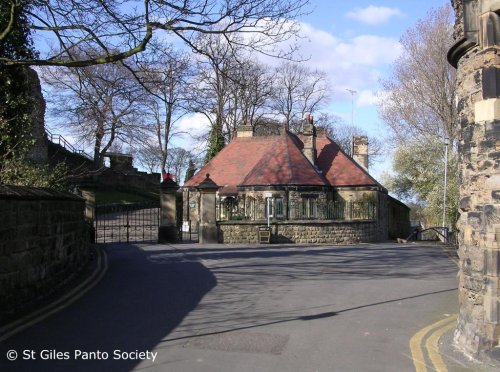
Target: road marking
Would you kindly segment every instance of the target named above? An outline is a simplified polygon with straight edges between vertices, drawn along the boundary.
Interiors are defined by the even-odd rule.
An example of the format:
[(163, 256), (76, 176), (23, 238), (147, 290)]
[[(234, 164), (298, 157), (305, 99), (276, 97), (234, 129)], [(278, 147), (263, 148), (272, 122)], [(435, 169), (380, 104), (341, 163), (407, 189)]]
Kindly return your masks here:
[(424, 355), (421, 345), (424, 338), (429, 332), (433, 330), (447, 325), (451, 322), (457, 318), (454, 317), (450, 317), (441, 320), (423, 328), (416, 333), (410, 340), (410, 349), (412, 357), (416, 372), (427, 372), (427, 366)]
[[(451, 321), (450, 323), (442, 327), (431, 334), (426, 341), (425, 346), (427, 350), (429, 356), (437, 372), (447, 372), (447, 368), (444, 362), (439, 353), (439, 347), (438, 343), (443, 334), (455, 327), (455, 322)], [(456, 320), (455, 315), (452, 320)]]
[(65, 308), (80, 298), (91, 289), (102, 279), (108, 268), (107, 255), (101, 248), (94, 247), (97, 253), (98, 261), (96, 267), (90, 276), (76, 287), (60, 298), (47, 305), (42, 308), (31, 313), (18, 320), (12, 322), (0, 328), (0, 342), (3, 341), (25, 329), (30, 327), (53, 314)]

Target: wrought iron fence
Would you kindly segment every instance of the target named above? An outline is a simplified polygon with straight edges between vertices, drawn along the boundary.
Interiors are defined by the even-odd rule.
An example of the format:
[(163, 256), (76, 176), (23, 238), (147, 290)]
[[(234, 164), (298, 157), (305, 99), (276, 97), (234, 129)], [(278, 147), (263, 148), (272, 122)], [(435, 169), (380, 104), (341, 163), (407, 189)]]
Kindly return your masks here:
[(290, 219), (303, 220), (370, 220), (375, 219), (376, 213), (375, 203), (369, 202), (350, 202), (328, 201), (323, 202), (316, 199), (302, 199), (302, 201), (298, 203), (290, 203)]
[(292, 201), (287, 205), (282, 198), (273, 198), (274, 200), (270, 203), (263, 201), (252, 200), (243, 208), (233, 201), (230, 203), (225, 202), (218, 204), (218, 220), (266, 220), (270, 209), (271, 216), (273, 220), (374, 220), (376, 217), (376, 206), (374, 202), (356, 202), (324, 201), (314, 198), (304, 198)]

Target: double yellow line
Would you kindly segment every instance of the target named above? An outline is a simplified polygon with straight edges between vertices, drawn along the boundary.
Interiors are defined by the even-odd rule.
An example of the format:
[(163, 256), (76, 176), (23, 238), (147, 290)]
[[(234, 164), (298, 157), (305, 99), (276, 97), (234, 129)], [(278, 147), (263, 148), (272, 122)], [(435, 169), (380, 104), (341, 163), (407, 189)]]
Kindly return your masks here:
[(457, 315), (455, 314), (448, 317), (423, 328), (412, 337), (410, 341), (410, 349), (416, 372), (427, 372), (427, 363), (423, 352), (425, 351), (432, 364), (435, 371), (442, 372), (447, 372), (447, 368), (439, 352), (439, 339), (448, 331), (455, 327), (456, 323)]
[(93, 246), (93, 248), (96, 252), (97, 258), (96, 266), (91, 274), (82, 282), (64, 295), (38, 310), (27, 315), (0, 328), (0, 342), (5, 340), (25, 329), (30, 327), (55, 313), (56, 313), (65, 308), (77, 300), (96, 285), (104, 276), (108, 268), (107, 256), (104, 250), (97, 246)]

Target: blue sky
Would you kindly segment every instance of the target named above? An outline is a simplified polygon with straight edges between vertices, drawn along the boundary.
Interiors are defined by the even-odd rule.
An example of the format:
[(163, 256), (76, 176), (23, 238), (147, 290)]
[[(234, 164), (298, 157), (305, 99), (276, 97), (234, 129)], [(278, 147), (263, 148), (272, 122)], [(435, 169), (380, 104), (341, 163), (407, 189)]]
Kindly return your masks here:
[[(387, 76), (390, 66), (401, 53), (400, 38), (408, 28), (414, 26), (418, 19), (423, 18), (430, 9), (449, 4), (450, 0), (379, 0), (366, 1), (310, 0), (311, 13), (300, 19), (303, 37), (300, 42), (302, 55), (310, 58), (306, 63), (311, 67), (327, 71), (331, 83), (332, 95), (331, 103), (323, 109), (341, 117), (347, 124), (351, 122), (352, 97), (347, 89), (355, 90), (354, 123), (364, 129), (370, 137), (377, 137), (383, 141), (388, 131), (384, 124), (379, 120), (377, 110), (377, 95), (380, 91), (379, 80)], [(183, 118), (179, 123), (178, 130), (194, 134), (207, 129), (207, 123), (199, 116)], [(389, 171), (391, 167), (390, 153), (386, 153), (383, 161), (373, 167), (370, 171), (377, 179), (385, 171)], [(175, 138), (173, 145), (188, 148), (193, 147), (193, 139), (189, 136)]]
[[(354, 123), (362, 127), (371, 136), (383, 138), (388, 128), (378, 119), (376, 94), (380, 91), (379, 80), (387, 75), (391, 64), (401, 53), (399, 40), (406, 30), (427, 14), (429, 10), (451, 2), (447, 0), (413, 0), (397, 1), (393, 0), (369, 1), (361, 1), (311, 0), (313, 12), (302, 19), (305, 29), (310, 41), (303, 43), (305, 48), (311, 55), (310, 63), (326, 70), (330, 76), (333, 92), (333, 98), (328, 110), (342, 117), (346, 123), (351, 123), (351, 95), (346, 89), (356, 90)], [(371, 169), (372, 174), (378, 177), (391, 166), (390, 155), (388, 152), (385, 160)]]
[[(392, 0), (368, 1), (311, 0), (311, 13), (300, 19), (303, 38), (300, 42), (301, 54), (309, 59), (306, 63), (311, 67), (326, 71), (330, 79), (332, 94), (331, 104), (322, 109), (341, 117), (345, 123), (351, 124), (352, 118), (352, 97), (348, 89), (356, 91), (354, 107), (354, 124), (363, 128), (369, 136), (384, 140), (389, 133), (387, 128), (379, 119), (377, 109), (378, 95), (381, 91), (379, 81), (386, 77), (392, 63), (401, 55), (402, 51), (399, 40), (408, 28), (414, 26), (418, 20), (424, 18), (430, 9), (449, 4), (449, 0), (412, 0), (398, 1)], [(380, 162), (370, 169), (370, 173), (379, 179), (383, 172), (391, 172), (391, 155), (388, 148)], [(207, 129), (206, 124), (194, 116), (181, 121), (180, 127), (192, 133), (199, 133), (200, 128)], [(175, 145), (190, 148), (192, 144), (188, 137), (176, 139)], [(265, 63), (273, 62), (265, 58)]]

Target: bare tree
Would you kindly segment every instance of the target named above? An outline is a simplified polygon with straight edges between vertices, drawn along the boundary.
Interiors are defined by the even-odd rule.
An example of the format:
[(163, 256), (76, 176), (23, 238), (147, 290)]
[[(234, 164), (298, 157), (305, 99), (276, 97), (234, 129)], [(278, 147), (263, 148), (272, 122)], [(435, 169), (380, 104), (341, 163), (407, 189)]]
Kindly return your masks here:
[[(154, 32), (163, 31), (179, 39), (196, 51), (197, 45), (195, 41), (199, 34), (225, 34), (232, 43), (273, 55), (281, 54), (273, 46), (277, 43), (293, 38), (297, 34), (298, 25), (294, 20), (301, 15), (308, 0), (195, 0), (189, 1), (141, 0), (39, 0), (31, 2), (31, 7), (21, 7), (21, 0), (3, 0), (10, 4), (9, 22), (5, 25), (0, 26), (0, 41), (16, 31), (14, 21), (16, 12), (25, 11), (30, 21), (30, 31), (40, 36), (39, 40), (48, 40), (56, 46), (41, 58), (24, 58), (2, 57), (0, 63), (34, 65), (53, 65), (79, 67), (118, 61), (144, 51), (151, 40)], [(74, 53), (75, 49), (92, 49), (98, 51), (98, 55), (86, 56)], [(246, 35), (236, 40), (228, 37), (233, 34)]]
[[(320, 113), (315, 121), (317, 127), (325, 130), (329, 138), (335, 141), (346, 155), (353, 156), (352, 148), (353, 138), (355, 136), (367, 136), (367, 133), (361, 128), (355, 125), (346, 124), (340, 117), (326, 113)], [(378, 137), (368, 136), (369, 141), (368, 152), (369, 165), (372, 165), (378, 161), (384, 152), (384, 147), (383, 143)]]
[(43, 73), (43, 79), (51, 88), (47, 95), (50, 108), (51, 115), (56, 118), (61, 126), (69, 126), (75, 136), (82, 142), (93, 145), (94, 162), (95, 168), (102, 167), (105, 155), (116, 141), (131, 142), (146, 136), (147, 130), (142, 120), (143, 116), (139, 103), (143, 95), (143, 90), (136, 83), (126, 68), (116, 64), (108, 64), (78, 68), (45, 69)]
[(199, 59), (197, 83), (193, 85), (191, 107), (194, 112), (202, 113), (210, 123), (210, 129), (206, 157), (206, 162), (214, 156), (232, 139), (238, 126), (242, 124), (252, 124), (264, 114), (264, 109), (272, 92), (272, 76), (266, 67), (256, 62), (254, 57), (247, 51), (233, 45), (225, 38), (218, 35), (204, 35), (198, 40), (199, 48), (205, 50), (204, 54), (211, 57)]
[(156, 142), (150, 141), (145, 141), (141, 146), (136, 152), (139, 163), (151, 173), (155, 173), (162, 169), (161, 167), (162, 161), (161, 150), (158, 146)]
[(306, 113), (314, 114), (329, 98), (329, 86), (327, 77), (325, 73), (318, 70), (312, 70), (302, 65), (292, 62), (286, 61), (276, 68), (276, 73), (274, 79), (274, 93), (272, 106), (274, 110), (282, 119), (286, 127), (293, 132), (299, 132), (301, 129), (302, 121)]
[(402, 56), (392, 65), (392, 73), (387, 79), (382, 81), (384, 92), (379, 109), (380, 116), (389, 125), (393, 132), (396, 144), (413, 140), (414, 138), (432, 136), (449, 137), (452, 142), (457, 136), (457, 122), (454, 104), (455, 94), (455, 70), (447, 62), (446, 53), (453, 43), (452, 33), (453, 29), (451, 6), (447, 5), (428, 12), (427, 17), (420, 21), (412, 28), (408, 29), (401, 39), (403, 50)]
[(167, 168), (170, 173), (174, 175), (174, 178), (176, 182), (180, 183), (182, 178), (181, 177), (185, 174), (188, 167), (190, 159), (194, 159), (193, 158), (192, 154), (188, 151), (182, 148), (174, 148), (176, 147), (170, 149), (169, 154), (167, 161)]
[(253, 122), (253, 128), (255, 136), (262, 136), (279, 135), (283, 127), (283, 123), (280, 121), (272, 118), (266, 117), (261, 117), (257, 120)]
[(269, 71), (268, 67), (249, 58), (249, 59), (237, 64), (230, 72), (227, 105), (227, 113), (225, 117), (225, 122), (226, 136), (231, 139), (240, 124), (248, 124), (255, 127), (256, 123), (267, 114), (269, 101), (273, 93), (273, 76)]
[[(174, 126), (188, 111), (188, 101), (191, 81), (193, 74), (193, 68), (189, 54), (180, 51), (176, 51), (172, 45), (156, 42), (153, 50), (137, 59), (134, 66), (126, 64), (144, 90), (145, 95), (142, 101), (148, 113), (147, 117), (151, 119), (157, 141), (156, 147), (159, 152), (161, 171), (165, 173), (170, 141), (175, 133)], [(150, 144), (146, 142), (146, 147), (151, 148)]]
[[(391, 127), (395, 148), (393, 163), (394, 176), (387, 177), (389, 190), (409, 199), (418, 200), (424, 207), (424, 213), (435, 221), (439, 221), (444, 203), (443, 196), (445, 165), (447, 163), (447, 213), (450, 221), (455, 221), (458, 214), (458, 178), (456, 161), (457, 157), (456, 144), (459, 123), (456, 116), (455, 101), (455, 70), (447, 61), (446, 55), (453, 42), (453, 9), (447, 5), (430, 11), (425, 18), (417, 22), (415, 26), (408, 29), (401, 39), (403, 50), (402, 56), (392, 65), (392, 74), (382, 82), (384, 92), (379, 109), (380, 117)], [(445, 136), (450, 139), (448, 158), (444, 162)]]
[(216, 34), (212, 35), (202, 35), (197, 41), (198, 49), (203, 50), (203, 54), (211, 56), (208, 58), (198, 58), (197, 76), (194, 82), (190, 102), (190, 106), (192, 111), (203, 114), (207, 118), (210, 123), (210, 131), (208, 141), (208, 147), (206, 157), (206, 162), (214, 156), (224, 147), (225, 141), (230, 139), (225, 137), (226, 120), (231, 117), (228, 114), (230, 95), (231, 75), (238, 65), (238, 61), (241, 57), (242, 52), (241, 48), (233, 48), (227, 39)]

